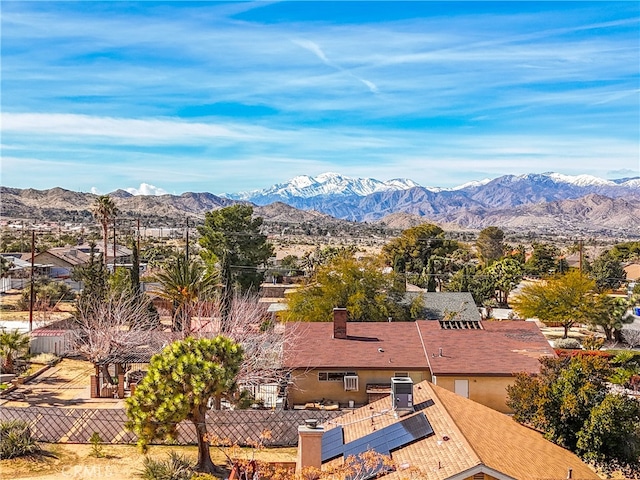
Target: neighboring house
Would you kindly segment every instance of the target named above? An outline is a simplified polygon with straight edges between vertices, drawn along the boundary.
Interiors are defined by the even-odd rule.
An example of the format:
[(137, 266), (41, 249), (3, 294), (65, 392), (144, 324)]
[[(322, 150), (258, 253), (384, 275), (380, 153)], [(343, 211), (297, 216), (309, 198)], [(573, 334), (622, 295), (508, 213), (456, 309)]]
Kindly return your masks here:
[(470, 292), (406, 292), (405, 299), (410, 302), (417, 298), (421, 298), (423, 307), (418, 317), (431, 320), (452, 320), (475, 321), (481, 320), (481, 314), (474, 301)]
[(299, 426), (298, 469), (310, 466), (321, 468), (335, 467), (344, 461), (345, 456), (368, 450), (391, 456), (398, 470), (380, 474), (384, 479), (421, 478), (428, 480), (513, 480), (567, 479), (596, 480), (598, 476), (574, 454), (544, 439), (540, 433), (519, 424), (507, 416), (427, 382), (421, 382), (413, 387), (413, 409), (394, 410), (392, 397), (388, 397), (335, 419), (324, 427)]
[(53, 278), (69, 278), (72, 272), (75, 267), (84, 265), (88, 263), (90, 259), (90, 255), (83, 252), (75, 247), (56, 247), (39, 253), (34, 256), (34, 262), (50, 266), (50, 276)]
[(309, 404), (336, 403), (341, 406), (366, 404), (390, 393), (391, 377), (409, 377), (416, 383), (427, 380), (502, 412), (510, 412), (506, 404), (506, 386), (513, 382), (515, 373), (523, 371), (533, 373), (539, 372), (539, 357), (556, 355), (535, 323), (520, 321), (489, 322), (454, 320), (422, 320), (414, 322), (347, 322), (347, 309), (334, 309), (334, 322), (294, 322), (286, 324), (284, 367), (292, 371), (292, 379), (288, 389), (288, 404), (294, 407)]

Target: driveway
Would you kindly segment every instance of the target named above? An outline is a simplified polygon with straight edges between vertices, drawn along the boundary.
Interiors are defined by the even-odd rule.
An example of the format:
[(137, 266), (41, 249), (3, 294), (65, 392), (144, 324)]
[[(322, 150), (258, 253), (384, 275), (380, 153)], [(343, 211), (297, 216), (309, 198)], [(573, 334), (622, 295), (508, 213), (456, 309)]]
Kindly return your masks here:
[(93, 364), (86, 361), (70, 359), (63, 360), (32, 380), (20, 386), (15, 390), (0, 400), (0, 404), (4, 407), (25, 407), (34, 406), (47, 407), (54, 406), (58, 407), (91, 408), (124, 408), (124, 400), (101, 398), (94, 399), (90, 398), (90, 377), (95, 371)]

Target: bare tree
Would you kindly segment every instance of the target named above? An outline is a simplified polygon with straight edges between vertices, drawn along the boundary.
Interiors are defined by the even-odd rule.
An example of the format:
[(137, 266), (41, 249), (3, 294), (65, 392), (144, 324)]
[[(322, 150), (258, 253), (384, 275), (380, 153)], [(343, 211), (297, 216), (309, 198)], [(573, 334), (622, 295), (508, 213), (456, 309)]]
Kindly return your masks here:
[[(242, 385), (260, 385), (270, 383), (278, 383), (286, 377), (288, 372), (282, 367), (282, 357), (285, 344), (284, 326), (273, 320), (267, 310), (268, 306), (260, 302), (257, 296), (248, 293), (235, 295), (232, 300), (225, 326), (225, 335), (241, 345), (244, 350), (243, 362), (236, 381)], [(222, 313), (224, 307), (222, 299), (210, 302), (202, 302), (194, 307), (192, 319), (192, 336), (213, 337), (222, 333), (221, 323)]]
[[(97, 299), (87, 302), (84, 308), (79, 310), (73, 330), (72, 345), (72, 351), (83, 356), (97, 365), (110, 357), (131, 352), (133, 349), (147, 346), (150, 351), (159, 350), (163, 339), (157, 330), (153, 330), (157, 325), (157, 320), (149, 314), (147, 300), (124, 292), (109, 295), (104, 299)], [(112, 380), (105, 363), (100, 369), (108, 381)]]

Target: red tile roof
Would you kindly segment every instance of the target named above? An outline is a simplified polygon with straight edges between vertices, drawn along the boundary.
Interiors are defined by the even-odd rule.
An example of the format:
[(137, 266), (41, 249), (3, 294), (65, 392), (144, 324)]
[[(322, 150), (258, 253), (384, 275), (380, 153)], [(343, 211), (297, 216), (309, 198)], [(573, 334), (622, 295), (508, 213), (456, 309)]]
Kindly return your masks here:
[[(418, 321), (418, 327), (424, 342), (431, 366), (431, 370), (434, 375), (459, 374), (474, 375), (510, 375), (516, 372), (538, 372), (540, 367), (539, 358), (545, 356), (556, 356), (554, 351), (535, 323), (522, 321), (486, 321), (482, 323), (483, 330), (441, 330), (438, 322)], [(438, 355), (442, 348), (442, 356)]]
[(428, 370), (428, 363), (414, 322), (347, 322), (347, 339), (333, 339), (333, 322), (296, 322), (286, 324), (286, 336), (284, 362), (285, 368), (306, 368), (397, 369)]
[[(537, 358), (556, 355), (535, 323), (519, 321), (482, 322), (483, 329), (463, 330), (442, 330), (438, 321), (419, 321), (415, 322), (347, 322), (347, 339), (333, 339), (333, 322), (297, 322), (287, 324), (284, 362), (285, 368), (394, 369), (429, 370), (436, 375), (456, 374), (475, 375), (510, 375), (518, 371), (538, 372), (540, 365)], [(439, 356), (440, 347), (444, 355)]]

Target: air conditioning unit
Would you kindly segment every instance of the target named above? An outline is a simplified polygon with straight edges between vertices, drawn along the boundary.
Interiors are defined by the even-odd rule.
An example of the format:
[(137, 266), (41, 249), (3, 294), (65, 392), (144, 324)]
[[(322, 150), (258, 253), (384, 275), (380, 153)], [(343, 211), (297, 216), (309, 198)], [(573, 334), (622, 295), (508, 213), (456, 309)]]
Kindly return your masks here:
[(344, 390), (347, 391), (358, 391), (359, 387), (358, 376), (356, 375), (348, 375), (344, 376)]
[(407, 377), (391, 377), (391, 388), (392, 392), (391, 396), (392, 404), (392, 409), (397, 410), (413, 410), (413, 382), (411, 378)]

